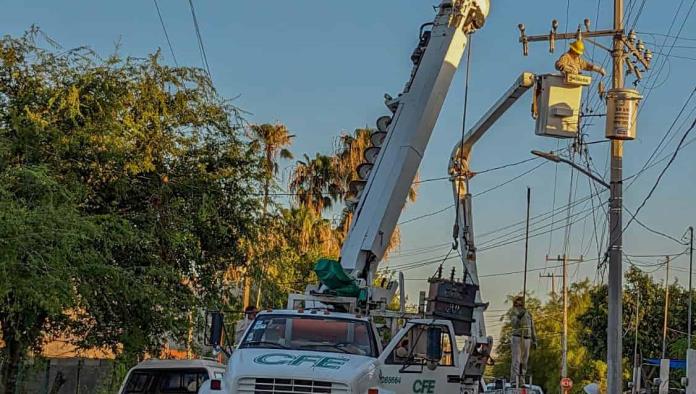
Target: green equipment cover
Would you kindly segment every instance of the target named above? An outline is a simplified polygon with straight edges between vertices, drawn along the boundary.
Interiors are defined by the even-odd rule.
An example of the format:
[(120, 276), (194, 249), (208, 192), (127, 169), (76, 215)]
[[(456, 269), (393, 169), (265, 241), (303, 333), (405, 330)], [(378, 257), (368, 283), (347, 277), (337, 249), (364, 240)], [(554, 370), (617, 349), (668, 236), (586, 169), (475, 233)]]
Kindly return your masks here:
[(327, 259), (321, 259), (314, 265), (314, 270), (322, 284), (328, 287), (330, 291), (338, 296), (355, 297), (359, 296), (360, 290), (354, 279), (348, 276), (338, 261)]

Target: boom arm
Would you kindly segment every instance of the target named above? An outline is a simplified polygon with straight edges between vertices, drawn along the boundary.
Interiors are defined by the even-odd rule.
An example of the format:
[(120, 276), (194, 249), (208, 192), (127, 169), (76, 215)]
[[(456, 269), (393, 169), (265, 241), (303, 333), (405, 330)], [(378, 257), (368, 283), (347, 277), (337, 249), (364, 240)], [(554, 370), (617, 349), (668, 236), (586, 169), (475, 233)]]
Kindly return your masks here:
[(394, 113), (386, 129), (387, 133), (367, 179), (359, 188), (361, 193), (356, 207), (349, 233), (341, 250), (341, 265), (354, 278), (360, 278), (370, 282), (379, 262), (383, 257), (410, 189), (450, 85), (467, 43), (467, 34), (481, 27), (488, 13), (489, 0), (443, 0), (428, 36), (421, 36), (421, 43), (414, 54), (414, 72), (403, 93), (396, 99), (387, 98), (387, 105)]
[[(523, 73), (508, 90), (467, 133), (455, 147), (451, 156), (448, 170), (451, 177), (457, 215), (454, 234), (460, 246), (464, 267), (466, 272), (465, 279), (468, 283), (480, 286), (476, 261), (476, 250), (474, 240), (472, 205), (472, 197), (469, 191), (468, 182), (473, 175), (469, 168), (470, 155), (473, 146), (489, 129), (522, 95), (535, 84), (535, 76), (530, 73)], [(483, 304), (480, 289), (476, 293), (475, 302), (476, 306), (473, 313), (472, 334), (461, 354), (465, 377), (473, 378), (482, 376), (488, 356), (487, 352), (480, 349), (491, 349), (493, 340), (487, 337), (485, 326), (484, 314), (487, 304)]]

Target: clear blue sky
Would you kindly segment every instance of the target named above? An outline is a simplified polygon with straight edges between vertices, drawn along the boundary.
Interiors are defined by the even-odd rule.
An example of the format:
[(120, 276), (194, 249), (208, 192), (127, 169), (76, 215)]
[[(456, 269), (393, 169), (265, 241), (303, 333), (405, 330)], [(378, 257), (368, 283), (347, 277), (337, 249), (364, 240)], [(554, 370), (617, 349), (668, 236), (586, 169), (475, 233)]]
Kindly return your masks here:
[[(384, 93), (398, 94), (410, 72), (409, 56), (416, 42), (419, 24), (432, 20), (435, 1), (397, 0), (321, 1), (201, 1), (195, 3), (214, 82), (223, 96), (238, 97), (236, 104), (251, 113), (250, 122), (283, 122), (297, 135), (294, 153), (329, 152), (339, 132), (369, 125), (386, 112), (381, 100)], [(549, 55), (546, 44), (531, 44), (529, 57), (522, 57), (516, 24), (524, 21), (530, 34), (548, 32), (552, 18), (557, 18), (566, 30), (566, 10), (571, 31), (587, 16), (600, 28), (609, 28), (611, 7), (609, 0), (601, 0), (597, 19), (598, 0), (566, 1), (536, 0), (532, 3), (513, 0), (494, 0), (486, 26), (474, 36), (468, 125), (473, 123), (522, 71), (551, 72), (556, 55)], [(107, 2), (80, 0), (60, 1), (37, 0), (30, 2), (5, 2), (0, 18), (3, 34), (19, 34), (35, 23), (65, 47), (88, 45), (105, 55), (111, 53), (118, 41), (122, 55), (143, 56), (161, 47), (166, 62), (173, 62), (152, 0)], [(570, 169), (548, 164), (525, 176), (474, 200), (477, 235), (524, 219), (525, 186), (533, 188), (533, 215), (551, 210), (556, 183), (556, 207), (566, 204), (569, 197)], [(656, 83), (641, 114), (637, 141), (626, 143), (624, 168), (627, 176), (639, 170), (695, 85), (694, 60), (672, 57), (659, 74), (651, 72)], [(695, 143), (684, 149), (639, 218), (646, 224), (679, 238), (688, 225), (696, 224), (696, 172)], [(495, 127), (474, 151), (472, 166), (479, 170), (526, 159), (531, 149), (554, 150), (559, 142), (534, 136), (529, 110), (530, 96), (525, 96)], [(460, 68), (421, 166), (421, 178), (445, 177), (449, 152), (461, 133), (464, 74)], [(402, 226), (402, 251), (395, 254), (392, 265), (435, 258), (447, 253), (447, 246), (416, 253), (413, 249), (449, 242), (454, 218), (450, 210)], [(179, 64), (201, 66), (188, 3), (184, 0), (158, 0)], [(403, 220), (438, 210), (452, 204), (452, 193), (447, 180), (421, 184), (419, 200), (404, 211)], [(479, 259), (480, 275), (520, 270), (523, 265), (523, 242), (480, 253)], [(625, 249), (629, 254), (659, 254), (681, 250), (680, 246), (647, 232), (635, 224), (626, 232)], [(679, 1), (647, 1), (636, 30), (654, 33), (666, 33)], [(504, 309), (505, 295), (521, 291), (521, 274), (483, 278), (483, 297), (492, 302), (492, 311)], [(560, 230), (533, 239), (530, 244), (530, 268), (545, 267), (545, 253), (562, 254), (564, 232)], [(570, 253), (575, 256), (588, 250), (589, 258), (597, 257), (592, 217), (572, 225)], [(534, 162), (481, 175), (472, 180), (473, 194), (503, 182), (538, 164)], [(626, 205), (634, 210), (647, 193), (662, 165), (644, 173), (626, 193)], [(595, 279), (596, 261), (571, 267), (572, 280)], [(671, 55), (696, 58), (696, 40), (680, 40)], [(549, 282), (538, 279), (539, 272), (529, 273), (529, 287), (539, 296), (549, 291)], [(592, 157), (601, 172), (605, 167), (607, 143), (591, 146)], [(589, 140), (603, 140), (603, 118), (595, 118), (595, 125), (586, 129)], [(696, 9), (681, 32), (682, 37), (696, 38)], [(437, 265), (406, 272), (408, 279), (429, 277)], [(576, 193), (578, 198), (589, 194), (588, 182), (582, 177)], [(687, 12), (683, 8), (671, 34), (676, 33)], [(424, 282), (409, 281), (411, 297)], [(662, 43), (664, 37), (643, 35), (644, 41)], [(640, 88), (646, 94), (654, 80), (649, 78)], [(676, 267), (687, 267), (688, 260), (682, 257), (675, 262)], [(496, 334), (500, 323), (489, 321), (491, 333)], [(676, 271), (681, 283), (685, 283), (685, 272)], [(598, 216), (597, 228), (603, 229), (602, 216)], [(635, 0), (633, 16), (642, 2)], [(662, 57), (656, 55), (654, 65), (662, 63)], [(483, 246), (487, 236), (477, 238)], [(674, 149), (674, 139), (665, 153)], [(500, 315), (491, 311), (489, 319)], [(603, 59), (600, 50), (594, 56)]]

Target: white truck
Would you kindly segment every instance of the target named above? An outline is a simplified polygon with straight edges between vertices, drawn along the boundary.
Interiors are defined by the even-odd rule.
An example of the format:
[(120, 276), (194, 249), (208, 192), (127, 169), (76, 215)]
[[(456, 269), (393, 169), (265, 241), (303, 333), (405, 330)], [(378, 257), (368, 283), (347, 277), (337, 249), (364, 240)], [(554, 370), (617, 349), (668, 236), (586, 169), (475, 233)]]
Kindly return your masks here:
[[(434, 22), (421, 25), (419, 44), (412, 55), (413, 71), (403, 91), (396, 97), (385, 95), (385, 104), (392, 113), (377, 120), (377, 129), (371, 136), (372, 146), (365, 151), (365, 162), (357, 168), (361, 179), (352, 182), (346, 201), (354, 213), (349, 233), (342, 248), (340, 261), (322, 260), (314, 267), (322, 285), (309, 287), (305, 293), (291, 295), (286, 309), (261, 312), (247, 330), (235, 350), (220, 346), (225, 324), (220, 313), (211, 314), (210, 344), (230, 357), (224, 378), (205, 381), (200, 393), (427, 393), (477, 394), (484, 391), (482, 376), (492, 349), (492, 338), (486, 335), (484, 317), (486, 304), (481, 301), (472, 226), (471, 197), (468, 191), (468, 157), (472, 146), (490, 126), (534, 81), (532, 74), (524, 74), (455, 150), (449, 163), (458, 215), (454, 236), (463, 256), (464, 274), (462, 279), (436, 277), (431, 280), (427, 307), (414, 314), (405, 313), (403, 280), (374, 287), (376, 271), (390, 240), (452, 80), (463, 54), (470, 33), (482, 27), (489, 10), (489, 0), (441, 0)], [(402, 310), (393, 312), (385, 309), (399, 288), (401, 292)], [(384, 332), (392, 338), (383, 346), (381, 337)]]

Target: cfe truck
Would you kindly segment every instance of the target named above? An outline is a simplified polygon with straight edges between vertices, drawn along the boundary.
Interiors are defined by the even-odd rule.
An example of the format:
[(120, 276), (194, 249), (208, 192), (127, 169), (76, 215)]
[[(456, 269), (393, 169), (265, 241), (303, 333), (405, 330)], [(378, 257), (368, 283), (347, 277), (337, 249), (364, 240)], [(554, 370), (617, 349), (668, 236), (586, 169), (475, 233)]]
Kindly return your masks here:
[[(443, 278), (441, 273), (430, 279), (428, 299), (423, 293), (418, 313), (409, 314), (405, 311), (403, 278), (375, 285), (378, 266), (390, 240), (446, 96), (468, 41), (469, 34), (482, 27), (489, 11), (489, 0), (441, 0), (434, 20), (421, 26), (418, 45), (411, 56), (413, 69), (403, 91), (395, 97), (385, 95), (385, 104), (391, 115), (378, 118), (376, 131), (371, 135), (372, 146), (364, 152), (364, 162), (357, 169), (360, 178), (351, 182), (346, 202), (353, 215), (350, 229), (342, 248), (339, 261), (321, 260), (314, 267), (321, 284), (308, 287), (304, 294), (290, 294), (286, 310), (261, 311), (249, 326), (234, 350), (221, 346), (224, 326), (221, 313), (211, 313), (210, 345), (228, 354), (228, 364), (224, 377), (205, 381), (200, 391), (207, 394), (222, 393), (457, 393), (472, 394), (484, 392), (482, 377), (492, 349), (492, 340), (486, 333), (483, 313), (488, 304), (482, 302), (476, 265), (471, 209), (471, 196), (468, 192), (468, 157), (471, 146), (495, 120), (481, 124), (455, 150), (450, 161), (450, 171), (458, 214), (454, 237), (462, 252), (464, 271), (463, 278)], [(525, 74), (487, 117), (496, 118), (533, 84), (534, 76)], [(400, 311), (388, 311), (386, 306), (399, 290), (402, 305)]]

